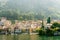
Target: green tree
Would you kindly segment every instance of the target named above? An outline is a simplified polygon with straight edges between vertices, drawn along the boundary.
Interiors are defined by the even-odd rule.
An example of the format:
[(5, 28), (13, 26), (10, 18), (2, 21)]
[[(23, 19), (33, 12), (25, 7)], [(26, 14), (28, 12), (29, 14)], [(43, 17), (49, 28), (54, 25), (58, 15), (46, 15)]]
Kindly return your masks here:
[(44, 23), (42, 19), (42, 28), (44, 28)]
[(49, 17), (48, 16), (47, 23), (51, 23), (51, 18)]
[(51, 28), (53, 28), (60, 27), (60, 24), (56, 22), (52, 24)]

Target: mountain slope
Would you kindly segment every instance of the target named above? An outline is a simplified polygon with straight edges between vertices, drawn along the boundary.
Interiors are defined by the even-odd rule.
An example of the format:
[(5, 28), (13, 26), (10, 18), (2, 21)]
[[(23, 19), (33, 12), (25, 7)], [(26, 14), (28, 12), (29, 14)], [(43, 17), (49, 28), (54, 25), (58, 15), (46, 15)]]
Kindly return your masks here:
[(0, 0), (1, 5), (0, 3), (1, 7), (0, 5), (0, 12), (5, 11), (11, 11), (9, 12), (13, 13), (13, 11), (18, 13), (19, 14), (41, 14), (41, 15), (46, 17), (50, 16), (54, 19), (60, 19), (60, 1), (58, 0), (5, 0), (7, 1), (2, 0), (4, 1)]

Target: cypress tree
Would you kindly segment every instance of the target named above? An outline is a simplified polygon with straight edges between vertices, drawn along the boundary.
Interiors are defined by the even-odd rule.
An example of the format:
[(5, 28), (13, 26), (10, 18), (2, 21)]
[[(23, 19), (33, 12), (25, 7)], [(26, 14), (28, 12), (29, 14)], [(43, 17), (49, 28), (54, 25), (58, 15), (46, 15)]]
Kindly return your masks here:
[(47, 23), (51, 23), (51, 18), (49, 17), (48, 16)]

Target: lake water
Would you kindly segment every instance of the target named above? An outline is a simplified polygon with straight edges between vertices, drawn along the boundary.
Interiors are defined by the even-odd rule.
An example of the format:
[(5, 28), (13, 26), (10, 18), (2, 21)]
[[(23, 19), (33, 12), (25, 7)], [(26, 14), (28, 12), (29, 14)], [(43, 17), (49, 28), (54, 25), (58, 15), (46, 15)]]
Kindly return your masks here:
[(51, 37), (43, 36), (33, 35), (25, 34), (22, 34), (18, 35), (0, 35), (0, 40), (60, 40), (60, 36), (49, 36)]

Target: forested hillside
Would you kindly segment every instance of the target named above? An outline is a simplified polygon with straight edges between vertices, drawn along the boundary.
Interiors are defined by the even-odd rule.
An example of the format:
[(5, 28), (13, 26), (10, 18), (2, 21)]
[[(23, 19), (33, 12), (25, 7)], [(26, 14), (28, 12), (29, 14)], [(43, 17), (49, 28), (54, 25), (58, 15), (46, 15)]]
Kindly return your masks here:
[(60, 1), (58, 0), (0, 0), (0, 17), (7, 17), (7, 18), (12, 20), (13, 18), (13, 20), (17, 19), (22, 20), (35, 20), (42, 19), (43, 16), (46, 18), (50, 16), (52, 19), (60, 19)]

